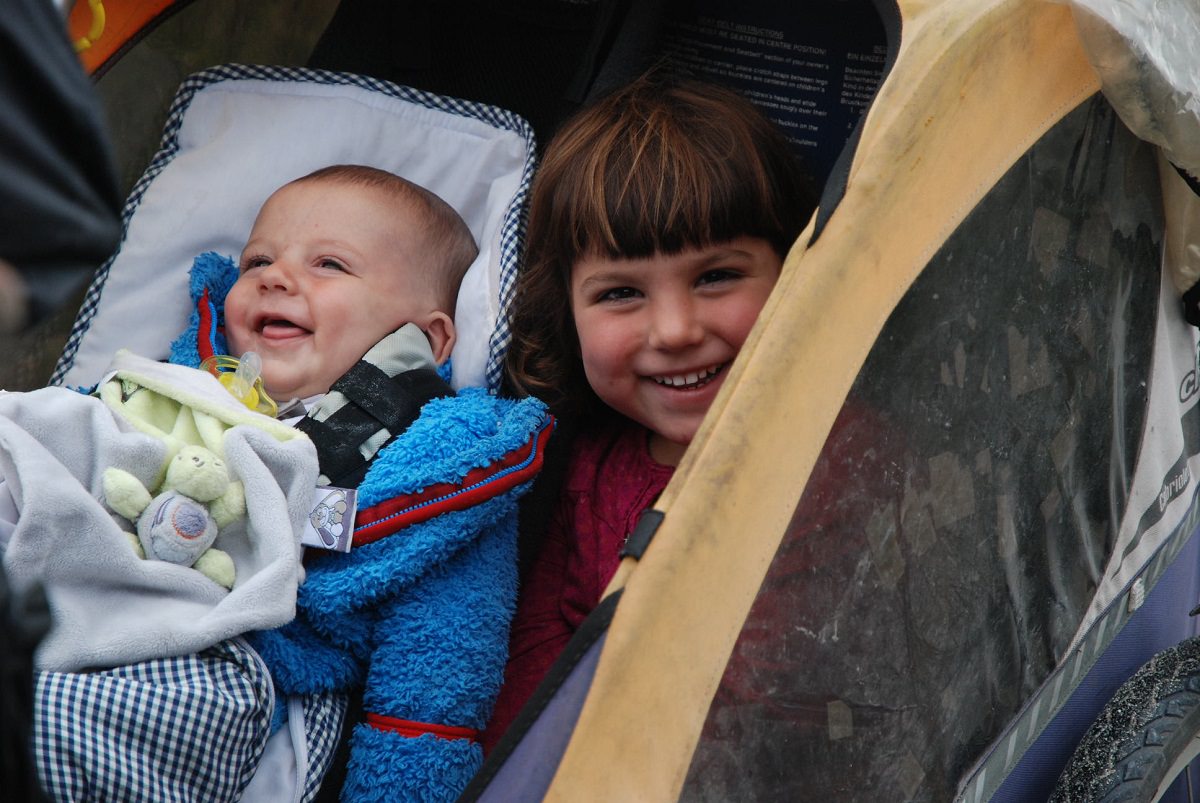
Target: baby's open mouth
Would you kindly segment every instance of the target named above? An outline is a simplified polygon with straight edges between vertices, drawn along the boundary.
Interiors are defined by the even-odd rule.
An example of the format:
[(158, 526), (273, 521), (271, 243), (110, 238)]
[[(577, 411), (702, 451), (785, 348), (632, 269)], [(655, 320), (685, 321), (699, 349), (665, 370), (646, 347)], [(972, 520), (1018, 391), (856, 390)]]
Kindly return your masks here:
[(286, 337), (309, 333), (309, 330), (287, 319), (275, 318), (266, 318), (261, 321), (258, 328), (259, 333), (268, 337)]
[(657, 375), (650, 377), (655, 383), (677, 389), (691, 389), (700, 387), (710, 382), (727, 367), (728, 362), (707, 367), (697, 372), (691, 372), (675, 375)]

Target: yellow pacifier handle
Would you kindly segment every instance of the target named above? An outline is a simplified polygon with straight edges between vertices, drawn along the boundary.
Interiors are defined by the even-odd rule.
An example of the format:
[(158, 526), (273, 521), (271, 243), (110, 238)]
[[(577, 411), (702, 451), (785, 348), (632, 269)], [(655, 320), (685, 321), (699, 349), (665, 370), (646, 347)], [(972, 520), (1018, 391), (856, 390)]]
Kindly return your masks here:
[(218, 380), (233, 396), (250, 409), (274, 417), (277, 411), (277, 406), (263, 388), (261, 376), (261, 359), (256, 352), (250, 351), (243, 354), (241, 360), (227, 355), (218, 355), (207, 359), (201, 364), (201, 368), (213, 374)]

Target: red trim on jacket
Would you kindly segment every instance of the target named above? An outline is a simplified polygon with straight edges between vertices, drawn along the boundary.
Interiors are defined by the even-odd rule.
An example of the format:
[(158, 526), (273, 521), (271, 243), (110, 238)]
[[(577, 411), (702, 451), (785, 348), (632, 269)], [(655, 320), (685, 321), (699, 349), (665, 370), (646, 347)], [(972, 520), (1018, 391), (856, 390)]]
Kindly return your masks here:
[(401, 529), (430, 519), (443, 513), (465, 509), (499, 495), (533, 478), (542, 468), (546, 443), (554, 424), (553, 416), (547, 416), (547, 422), (523, 446), (506, 454), (500, 459), (484, 467), (473, 469), (459, 482), (435, 484), (415, 493), (391, 498), (358, 512), (352, 546), (357, 547), (377, 541)]
[(466, 739), (474, 742), (478, 741), (479, 730), (470, 728), (441, 725), (406, 720), (367, 712), (364, 717), (367, 725), (379, 730), (396, 733), (409, 738), (414, 738), (428, 734), (441, 739), (449, 740)]

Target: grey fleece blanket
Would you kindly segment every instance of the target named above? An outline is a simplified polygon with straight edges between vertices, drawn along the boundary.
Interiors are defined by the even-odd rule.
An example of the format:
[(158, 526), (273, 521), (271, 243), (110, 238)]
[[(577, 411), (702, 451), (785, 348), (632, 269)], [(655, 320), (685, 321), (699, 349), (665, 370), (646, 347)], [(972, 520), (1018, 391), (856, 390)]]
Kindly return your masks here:
[[(106, 400), (60, 388), (0, 395), (0, 469), (21, 515), (2, 558), (11, 582), (20, 589), (39, 581), (48, 592), (55, 624), (36, 655), (39, 670), (67, 671), (116, 666), (152, 658), (191, 653), (241, 633), (278, 626), (293, 618), (297, 587), (302, 575), (299, 538), (317, 476), (316, 451), (303, 434), (241, 406), (208, 373), (154, 362), (122, 352), (114, 362), (115, 376), (101, 386)], [(232, 475), (245, 485), (248, 515), (222, 530), (215, 545), (232, 556), (238, 577), (230, 592), (193, 569), (137, 557), (123, 532), (134, 528), (103, 504), (101, 476), (112, 465), (131, 472), (149, 488), (155, 488), (170, 457), (186, 442), (200, 443), (223, 455)]]

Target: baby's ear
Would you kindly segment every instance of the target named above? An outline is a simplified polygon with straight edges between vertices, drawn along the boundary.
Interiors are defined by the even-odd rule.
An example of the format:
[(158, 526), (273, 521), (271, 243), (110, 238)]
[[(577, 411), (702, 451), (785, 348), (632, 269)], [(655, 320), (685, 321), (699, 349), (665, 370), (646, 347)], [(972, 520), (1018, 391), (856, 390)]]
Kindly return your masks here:
[(453, 320), (445, 313), (441, 311), (433, 311), (420, 326), (429, 340), (436, 364), (441, 365), (449, 358), (456, 340), (456, 330)]

